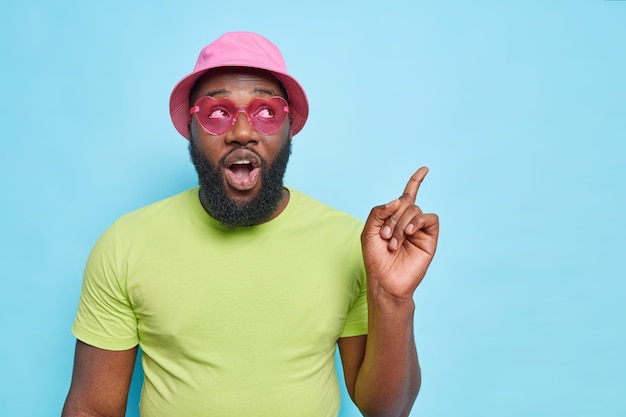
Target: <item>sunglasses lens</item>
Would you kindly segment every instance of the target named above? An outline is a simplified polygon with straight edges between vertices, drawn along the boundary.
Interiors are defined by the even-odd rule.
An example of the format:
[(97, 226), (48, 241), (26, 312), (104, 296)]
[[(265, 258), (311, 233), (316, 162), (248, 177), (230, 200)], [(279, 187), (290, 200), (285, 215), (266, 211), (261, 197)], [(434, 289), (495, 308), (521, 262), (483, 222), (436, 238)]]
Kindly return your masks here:
[(246, 108), (237, 107), (233, 101), (227, 98), (217, 99), (207, 96), (199, 98), (191, 112), (195, 114), (200, 125), (209, 133), (215, 135), (220, 135), (228, 131), (234, 124), (237, 116), (239, 112), (244, 112), (252, 125), (257, 131), (265, 135), (273, 134), (282, 126), (288, 114), (288, 106), (285, 100), (280, 97), (273, 97), (269, 99), (256, 98), (252, 100)]
[(195, 113), (198, 121), (203, 128), (209, 133), (216, 135), (223, 134), (231, 128), (233, 123), (233, 118), (236, 114), (236, 108), (232, 100), (226, 99), (215, 99), (211, 97), (205, 96), (199, 99), (196, 103), (197, 112)]
[(269, 99), (264, 99), (258, 98), (251, 101), (248, 106), (247, 111), (248, 116), (254, 128), (261, 133), (267, 135), (275, 133), (283, 124), (288, 114), (288, 109), (286, 101), (280, 97), (273, 97)]

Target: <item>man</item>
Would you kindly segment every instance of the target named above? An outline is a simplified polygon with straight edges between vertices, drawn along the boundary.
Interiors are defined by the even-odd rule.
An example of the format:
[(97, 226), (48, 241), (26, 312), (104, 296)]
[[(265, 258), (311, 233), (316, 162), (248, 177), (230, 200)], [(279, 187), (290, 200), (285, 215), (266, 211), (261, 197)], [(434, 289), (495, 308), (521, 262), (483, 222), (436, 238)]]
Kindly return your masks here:
[(124, 416), (137, 347), (141, 345), (145, 379), (140, 404), (142, 417), (173, 416), (337, 416), (339, 408), (339, 390), (333, 365), (335, 348), (339, 347), (347, 391), (365, 416), (407, 416), (421, 384), (413, 333), (414, 291), (423, 278), (435, 252), (438, 234), (438, 217), (424, 213), (414, 204), (418, 189), (428, 170), (422, 168), (413, 175), (400, 198), (372, 210), (365, 224), (282, 185), (293, 136), (301, 130), (308, 115), (308, 103), (302, 86), (288, 73), (279, 50), (265, 38), (253, 33), (228, 33), (203, 49), (192, 73), (183, 78), (173, 90), (169, 106), (174, 127), (190, 142), (190, 155), (199, 177), (199, 187), (121, 217), (99, 240), (88, 259), (79, 308), (73, 330), (77, 338), (73, 378), (62, 416)]

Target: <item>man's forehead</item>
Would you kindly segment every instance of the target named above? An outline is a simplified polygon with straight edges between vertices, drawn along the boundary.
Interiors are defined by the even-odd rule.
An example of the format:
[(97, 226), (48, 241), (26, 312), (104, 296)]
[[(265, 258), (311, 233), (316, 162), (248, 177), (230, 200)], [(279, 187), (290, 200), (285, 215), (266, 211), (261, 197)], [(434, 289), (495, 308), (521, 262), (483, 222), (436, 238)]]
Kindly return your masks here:
[(224, 68), (217, 68), (210, 70), (206, 73), (196, 82), (192, 91), (191, 97), (208, 94), (206, 90), (211, 90), (228, 92), (229, 86), (240, 84), (248, 84), (251, 91), (257, 91), (260, 93), (269, 93), (273, 95), (278, 95), (287, 98), (285, 90), (283, 86), (274, 75), (267, 71), (252, 68), (238, 67), (226, 67)]

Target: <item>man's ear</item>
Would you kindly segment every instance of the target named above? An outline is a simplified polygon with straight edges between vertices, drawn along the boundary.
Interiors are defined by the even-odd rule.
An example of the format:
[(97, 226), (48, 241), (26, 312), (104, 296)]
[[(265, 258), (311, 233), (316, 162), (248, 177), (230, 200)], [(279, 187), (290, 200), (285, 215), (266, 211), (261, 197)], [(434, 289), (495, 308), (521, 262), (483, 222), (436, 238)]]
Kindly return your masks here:
[(191, 122), (191, 120), (187, 122), (188, 134), (188, 138), (187, 136), (188, 141), (191, 141), (192, 139)]
[(291, 141), (293, 136), (292, 132), (293, 120), (291, 117), (288, 118), (289, 122), (289, 140)]

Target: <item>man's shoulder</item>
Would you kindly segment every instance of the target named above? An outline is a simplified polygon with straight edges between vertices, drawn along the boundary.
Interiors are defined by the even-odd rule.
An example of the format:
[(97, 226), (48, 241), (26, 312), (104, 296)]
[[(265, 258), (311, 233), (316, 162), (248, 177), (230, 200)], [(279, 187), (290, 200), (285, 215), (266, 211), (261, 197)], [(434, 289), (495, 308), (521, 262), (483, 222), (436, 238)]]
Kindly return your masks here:
[(290, 193), (295, 197), (297, 208), (297, 210), (305, 213), (307, 217), (321, 221), (334, 223), (351, 227), (362, 227), (363, 221), (348, 213), (321, 201), (316, 198), (292, 188), (289, 188)]
[(176, 214), (182, 214), (188, 210), (191, 201), (194, 194), (197, 194), (197, 189), (191, 188), (174, 195), (170, 196), (129, 212), (123, 215), (115, 221), (116, 225), (136, 224), (139, 222), (161, 221), (165, 218), (175, 217)]

